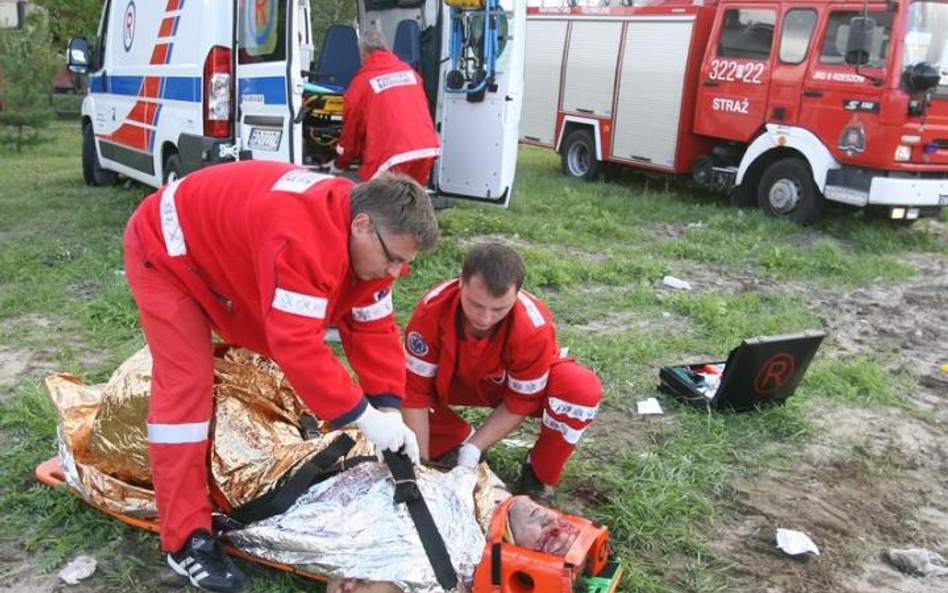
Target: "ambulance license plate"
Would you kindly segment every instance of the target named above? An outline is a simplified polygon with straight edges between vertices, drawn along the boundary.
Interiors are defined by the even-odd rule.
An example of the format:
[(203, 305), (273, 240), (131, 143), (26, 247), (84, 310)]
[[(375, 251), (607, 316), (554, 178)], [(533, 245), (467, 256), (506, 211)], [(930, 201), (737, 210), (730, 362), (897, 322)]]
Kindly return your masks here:
[(253, 128), (250, 135), (249, 146), (252, 149), (257, 149), (273, 151), (279, 150), (280, 143), (282, 135), (282, 130), (262, 128)]

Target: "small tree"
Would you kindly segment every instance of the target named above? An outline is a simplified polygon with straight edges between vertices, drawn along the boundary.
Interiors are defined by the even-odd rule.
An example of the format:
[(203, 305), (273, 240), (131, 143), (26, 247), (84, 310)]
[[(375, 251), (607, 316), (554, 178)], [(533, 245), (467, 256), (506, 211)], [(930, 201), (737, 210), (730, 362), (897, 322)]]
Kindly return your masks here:
[(47, 99), (50, 89), (51, 81), (59, 66), (51, 45), (47, 17), (39, 11), (28, 16), (24, 30), (9, 30), (0, 34), (0, 106), (0, 126), (6, 130), (0, 134), (0, 143), (15, 144), (17, 153), (21, 152), (22, 147), (44, 142), (38, 131), (48, 125), (54, 114)]

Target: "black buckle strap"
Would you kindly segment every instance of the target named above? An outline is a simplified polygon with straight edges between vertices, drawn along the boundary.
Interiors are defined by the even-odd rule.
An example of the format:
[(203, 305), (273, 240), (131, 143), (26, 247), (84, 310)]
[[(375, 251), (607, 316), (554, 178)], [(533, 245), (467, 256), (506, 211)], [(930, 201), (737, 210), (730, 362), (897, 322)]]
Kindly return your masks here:
[(233, 510), (228, 517), (243, 524), (254, 522), (282, 513), (289, 509), (308, 488), (320, 478), (325, 477), (327, 472), (337, 460), (345, 456), (355, 446), (355, 441), (347, 434), (341, 433), (333, 442), (302, 465), (284, 484)]
[(416, 481), (413, 465), (407, 455), (386, 450), (383, 455), (395, 481), (394, 503), (398, 504), (405, 503), (416, 528), (425, 551), (440, 586), (447, 590), (454, 589), (458, 583), (458, 577), (452, 565), (450, 557), (443, 539), (432, 517)]

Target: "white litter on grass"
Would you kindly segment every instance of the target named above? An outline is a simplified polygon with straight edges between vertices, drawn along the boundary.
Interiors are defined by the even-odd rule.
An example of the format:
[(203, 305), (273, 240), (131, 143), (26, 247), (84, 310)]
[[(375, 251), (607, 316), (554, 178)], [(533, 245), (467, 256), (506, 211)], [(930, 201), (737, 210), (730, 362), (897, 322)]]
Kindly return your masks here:
[(780, 549), (787, 554), (793, 556), (810, 553), (818, 556), (820, 553), (815, 543), (805, 534), (801, 532), (793, 530), (778, 528), (776, 535), (777, 544)]
[(674, 289), (683, 290), (691, 290), (692, 288), (691, 284), (684, 280), (675, 277), (673, 276), (667, 275), (663, 277), (662, 282), (664, 285)]
[(507, 438), (500, 441), (505, 445), (509, 447), (516, 448), (528, 448), (532, 446), (532, 443), (522, 439), (514, 438)]
[(97, 566), (97, 562), (93, 557), (82, 555), (77, 557), (59, 571), (58, 576), (62, 581), (69, 585), (76, 585), (81, 581), (91, 576), (95, 571)]
[(703, 230), (708, 228), (708, 224), (703, 221), (696, 222), (690, 223), (686, 227), (690, 229)]
[(637, 402), (637, 412), (641, 415), (660, 415), (664, 413), (657, 399), (653, 397)]

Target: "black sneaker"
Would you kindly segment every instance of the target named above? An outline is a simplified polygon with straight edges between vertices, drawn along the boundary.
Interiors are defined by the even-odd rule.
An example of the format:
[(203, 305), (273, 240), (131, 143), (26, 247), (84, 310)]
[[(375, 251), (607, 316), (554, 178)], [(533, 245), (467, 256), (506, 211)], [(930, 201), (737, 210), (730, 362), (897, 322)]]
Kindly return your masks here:
[(224, 553), (218, 541), (203, 528), (192, 533), (185, 545), (177, 552), (169, 554), (167, 558), (168, 565), (178, 574), (187, 577), (193, 586), (211, 591), (227, 593), (237, 593), (247, 588), (247, 580), (243, 574)]
[(514, 493), (528, 496), (538, 503), (548, 506), (552, 504), (554, 493), (553, 487), (545, 484), (538, 478), (529, 462), (524, 462), (520, 475), (514, 487)]

